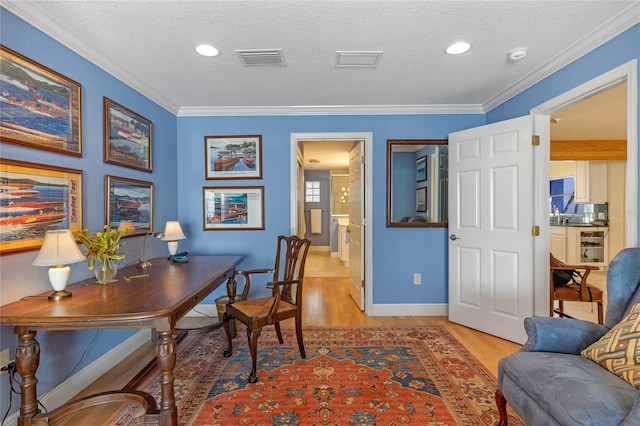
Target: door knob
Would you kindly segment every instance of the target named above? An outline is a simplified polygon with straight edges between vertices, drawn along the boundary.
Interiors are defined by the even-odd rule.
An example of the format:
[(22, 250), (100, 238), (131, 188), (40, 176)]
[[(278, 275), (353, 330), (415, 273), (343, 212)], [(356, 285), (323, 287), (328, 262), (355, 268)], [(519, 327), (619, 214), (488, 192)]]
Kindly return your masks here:
[(449, 236), (450, 240), (454, 241), (458, 239), (461, 239), (455, 235), (457, 234), (453, 234)]

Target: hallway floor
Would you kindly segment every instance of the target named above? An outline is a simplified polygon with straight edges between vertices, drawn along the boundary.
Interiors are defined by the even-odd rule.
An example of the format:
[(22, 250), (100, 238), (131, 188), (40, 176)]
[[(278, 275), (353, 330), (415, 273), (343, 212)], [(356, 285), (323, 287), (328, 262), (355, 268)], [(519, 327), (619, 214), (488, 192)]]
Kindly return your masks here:
[(305, 270), (305, 277), (349, 277), (349, 267), (347, 266), (338, 258), (331, 257), (331, 252), (324, 250), (315, 250), (311, 247), (306, 259)]

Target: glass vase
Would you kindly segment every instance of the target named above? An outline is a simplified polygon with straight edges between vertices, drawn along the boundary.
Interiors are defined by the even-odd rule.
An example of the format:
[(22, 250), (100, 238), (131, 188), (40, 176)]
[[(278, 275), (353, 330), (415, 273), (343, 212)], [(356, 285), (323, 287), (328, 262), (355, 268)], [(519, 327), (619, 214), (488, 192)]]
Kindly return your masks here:
[(112, 283), (117, 281), (116, 274), (117, 276), (118, 265), (116, 261), (109, 259), (103, 260), (97, 260), (94, 267), (95, 276), (96, 276), (97, 283), (102, 284)]

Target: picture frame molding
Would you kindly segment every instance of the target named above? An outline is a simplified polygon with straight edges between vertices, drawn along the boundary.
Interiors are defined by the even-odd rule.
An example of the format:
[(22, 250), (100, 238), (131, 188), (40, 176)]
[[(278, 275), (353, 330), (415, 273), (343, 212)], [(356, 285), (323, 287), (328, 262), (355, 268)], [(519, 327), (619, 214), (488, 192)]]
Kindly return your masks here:
[[(262, 170), (262, 135), (227, 135), (223, 136), (204, 136), (205, 162), (205, 180), (211, 180), (251, 179), (262, 179), (263, 174)], [(249, 170), (215, 170), (215, 166), (211, 167), (217, 159), (211, 159), (211, 154), (213, 149), (221, 151), (229, 151), (219, 146), (215, 146), (221, 144), (225, 141), (232, 142), (236, 139), (238, 143), (246, 143), (249, 138), (248, 142), (256, 144), (255, 151), (252, 158), (250, 154), (243, 155), (243, 158), (234, 157), (231, 152), (224, 154), (229, 156), (230, 161), (236, 158), (236, 162), (231, 165), (235, 165), (238, 162), (243, 162)], [(256, 171), (251, 170), (248, 161), (251, 162), (252, 159)]]
[[(40, 135), (40, 130), (14, 124), (12, 126), (0, 125), (0, 141), (25, 147), (79, 157), (83, 157), (82, 140), (82, 88), (81, 84), (68, 77), (29, 58), (5, 46), (0, 43), (0, 56), (4, 60), (11, 62), (14, 67), (20, 67), (29, 69), (30, 73), (40, 75), (44, 78), (51, 80), (70, 91), (67, 99), (69, 111), (68, 121), (69, 135), (65, 141), (63, 137), (50, 134)], [(53, 99), (44, 98), (48, 103), (48, 111), (39, 112), (40, 117), (59, 111), (61, 104)], [(36, 92), (38, 86), (25, 80), (21, 82), (14, 78), (16, 87), (23, 85), (31, 92)], [(31, 139), (40, 139), (40, 142), (28, 139), (29, 133), (31, 134)], [(49, 120), (60, 118), (49, 115)], [(26, 134), (20, 138), (19, 134)], [(32, 74), (30, 79), (35, 79)], [(52, 121), (51, 126), (56, 123)], [(41, 106), (40, 109), (46, 108)]]
[[(104, 162), (143, 171), (150, 173), (152, 172), (153, 142), (153, 125), (152, 121), (124, 106), (106, 97), (103, 97), (104, 131), (103, 154), (104, 158)], [(134, 120), (141, 123), (141, 126), (148, 128), (148, 140), (145, 142), (143, 138), (144, 134), (142, 132), (142, 137), (129, 131), (129, 129), (121, 129), (122, 133), (133, 133), (129, 137), (123, 136), (120, 140), (127, 140), (128, 144), (127, 148), (135, 147), (139, 144), (143, 156), (141, 160), (142, 164), (137, 164), (128, 162), (123, 159), (114, 158), (113, 152), (118, 150), (112, 149), (112, 128), (111, 123), (113, 115), (113, 110), (129, 119), (129, 122)], [(125, 152), (120, 155), (125, 155)]]
[[(203, 188), (203, 231), (224, 230), (265, 230), (264, 186), (208, 186)], [(251, 222), (251, 216), (252, 212), (258, 214), (257, 224), (248, 223), (244, 225), (240, 224), (221, 224), (217, 225), (209, 221), (208, 218), (212, 213), (215, 214), (215, 205), (213, 213), (208, 209), (207, 192), (213, 192), (212, 196), (215, 200), (216, 192), (221, 193), (233, 194), (246, 191), (248, 200), (245, 209), (245, 215), (248, 216), (248, 222)], [(260, 199), (254, 202), (259, 202), (259, 206), (250, 205), (251, 192)]]
[[(118, 227), (122, 221), (116, 221), (116, 208), (112, 199), (112, 186), (118, 183), (123, 184), (121, 187), (123, 188), (127, 185), (137, 187), (149, 191), (149, 199), (148, 203), (149, 207), (148, 222), (148, 226), (144, 227), (137, 227), (134, 222), (134, 228), (133, 232), (127, 232), (126, 237), (141, 235), (145, 235), (153, 232), (153, 190), (154, 184), (151, 182), (128, 178), (110, 175), (105, 175), (104, 181), (105, 189), (104, 193), (105, 201), (105, 224), (114, 227)], [(135, 209), (132, 205), (131, 209)]]
[[(32, 173), (28, 179), (35, 180), (35, 176), (41, 176), (47, 180), (56, 179), (67, 179), (67, 203), (64, 207), (68, 217), (68, 229), (79, 230), (83, 228), (83, 171), (81, 170), (0, 158), (0, 179), (3, 185), (9, 185), (9, 177), (4, 178), (4, 174), (20, 174), (29, 176), (29, 169), (40, 172)], [(44, 239), (44, 231), (41, 237), (36, 238), (25, 238), (15, 241), (4, 241), (0, 243), (0, 255), (11, 254), (39, 249)], [(51, 205), (51, 210), (52, 220), (56, 220), (59, 213), (54, 215), (59, 209)], [(41, 207), (38, 211), (39, 215), (43, 215), (42, 211), (47, 209)], [(43, 203), (46, 201), (31, 201), (30, 203)], [(51, 186), (59, 186), (59, 184), (51, 182)], [(65, 228), (51, 227), (50, 229), (67, 229)], [(42, 228), (39, 223), (34, 229)]]

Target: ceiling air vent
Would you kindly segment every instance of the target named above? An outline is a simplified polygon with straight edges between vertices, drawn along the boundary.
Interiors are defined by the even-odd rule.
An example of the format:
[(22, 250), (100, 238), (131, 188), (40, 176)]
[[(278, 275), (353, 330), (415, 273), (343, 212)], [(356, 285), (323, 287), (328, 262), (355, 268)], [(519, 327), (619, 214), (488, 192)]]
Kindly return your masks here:
[(336, 51), (336, 60), (335, 67), (368, 67), (373, 68), (377, 67), (381, 56), (383, 52), (381, 51)]
[(255, 49), (251, 50), (235, 50), (235, 51), (245, 66), (270, 66), (277, 65), (282, 66), (286, 65), (283, 54), (282, 49)]

